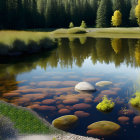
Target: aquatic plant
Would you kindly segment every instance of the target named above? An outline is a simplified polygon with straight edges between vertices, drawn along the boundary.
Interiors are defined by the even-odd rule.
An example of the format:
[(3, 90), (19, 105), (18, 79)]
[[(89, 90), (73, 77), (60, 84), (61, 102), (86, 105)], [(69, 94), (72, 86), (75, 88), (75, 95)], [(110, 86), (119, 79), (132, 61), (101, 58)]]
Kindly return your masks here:
[(140, 107), (140, 92), (136, 92), (135, 95), (135, 97), (130, 99), (129, 103), (133, 106), (138, 107)]
[(106, 97), (108, 96), (104, 96), (102, 99), (102, 103), (101, 101), (96, 107), (99, 111), (107, 112), (112, 110), (114, 108), (115, 104), (110, 98), (110, 100)]

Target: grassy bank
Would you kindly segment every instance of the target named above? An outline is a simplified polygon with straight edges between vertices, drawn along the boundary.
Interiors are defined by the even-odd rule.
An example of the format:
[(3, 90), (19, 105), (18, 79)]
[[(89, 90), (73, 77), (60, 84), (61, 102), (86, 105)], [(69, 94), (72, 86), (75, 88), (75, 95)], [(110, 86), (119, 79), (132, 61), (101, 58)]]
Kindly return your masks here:
[(54, 132), (55, 131), (51, 126), (50, 128), (49, 124), (45, 123), (45, 121), (40, 119), (36, 114), (26, 109), (20, 107), (16, 107), (14, 106), (1, 101), (0, 104), (0, 115), (2, 115), (8, 118), (14, 123), (14, 127), (17, 129), (20, 134), (50, 134)]
[(59, 30), (59, 34), (54, 32), (53, 33), (53, 37), (59, 38), (60, 37), (76, 37), (74, 38), (79, 37), (88, 37), (103, 38), (140, 38), (140, 28), (136, 27), (130, 28), (117, 28), (113, 27), (115, 28), (86, 28), (86, 32), (88, 33), (84, 34), (69, 34), (66, 30), (66, 28), (64, 33), (64, 30)]
[(78, 27), (73, 27), (75, 28), (62, 29), (58, 29), (54, 31), (50, 32), (36, 31), (0, 31), (0, 56), (19, 56), (25, 54), (25, 55), (33, 53), (38, 53), (39, 51), (53, 48), (57, 45), (54, 40), (54, 38), (70, 38), (85, 37), (104, 38), (140, 38), (140, 28), (136, 27), (138, 28), (86, 28), (86, 29)]
[(43, 50), (54, 48), (56, 45), (55, 41), (49, 37), (49, 33), (47, 32), (37, 32), (19, 31), (0, 31), (0, 55), (8, 55), (10, 56), (27, 54), (36, 53)]

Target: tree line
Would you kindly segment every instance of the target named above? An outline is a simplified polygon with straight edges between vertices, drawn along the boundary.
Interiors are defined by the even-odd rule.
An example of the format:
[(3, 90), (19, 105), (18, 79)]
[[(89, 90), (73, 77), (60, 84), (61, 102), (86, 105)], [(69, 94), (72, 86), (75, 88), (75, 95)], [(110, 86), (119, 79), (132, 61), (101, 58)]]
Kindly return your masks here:
[(0, 0), (0, 29), (14, 29), (47, 28), (52, 28), (69, 27), (69, 22), (73, 22), (75, 26), (80, 26), (81, 22), (81, 21), (85, 21), (88, 27), (110, 27), (112, 26), (111, 21), (111, 19), (113, 15), (116, 10), (119, 10), (122, 15), (122, 19), (121, 26), (127, 27), (138, 26), (136, 17), (135, 13), (135, 9), (138, 4), (138, 0)]

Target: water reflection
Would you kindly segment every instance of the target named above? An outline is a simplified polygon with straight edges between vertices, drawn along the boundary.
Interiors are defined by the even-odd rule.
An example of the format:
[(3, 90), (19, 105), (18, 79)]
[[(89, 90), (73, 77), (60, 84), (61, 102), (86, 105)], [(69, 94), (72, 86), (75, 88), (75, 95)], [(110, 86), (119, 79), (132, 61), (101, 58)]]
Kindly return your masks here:
[[(94, 64), (98, 63), (97, 62), (109, 64), (110, 63), (114, 63), (116, 67), (120, 66), (123, 62), (124, 63), (128, 66), (135, 67), (139, 67), (140, 65), (140, 40), (134, 39), (106, 39), (96, 38), (98, 39), (92, 38), (87, 38), (84, 37), (80, 38), (62, 38), (57, 40), (58, 44), (58, 48), (52, 51), (51, 55), (45, 54), (47, 53), (42, 53), (37, 55), (33, 55), (27, 58), (18, 59), (18, 62), (15, 63), (15, 60), (10, 60), (11, 65), (7, 65), (3, 66), (2, 65), (1, 74), (5, 71), (5, 68), (7, 72), (11, 74), (15, 74), (24, 72), (29, 71), (36, 68), (38, 66), (39, 66), (45, 69), (49, 66), (53, 67), (57, 67), (59, 63), (60, 64), (62, 68), (67, 67), (71, 67), (75, 64), (79, 67), (81, 67), (85, 60), (90, 57), (93, 63)], [(19, 62), (24, 61), (24, 64)], [(9, 59), (8, 62), (9, 64)]]
[[(93, 122), (101, 120), (109, 120), (118, 123), (120, 122), (118, 120), (124, 121), (124, 115), (130, 118), (131, 122), (128, 128), (128, 124), (121, 124), (123, 130), (127, 129), (126, 133), (121, 132), (114, 140), (121, 138), (125, 138), (127, 133), (130, 137), (132, 129), (139, 130), (134, 127), (132, 120), (138, 114), (136, 109), (127, 104), (132, 94), (135, 93), (136, 88), (133, 86), (136, 81), (136, 70), (140, 65), (140, 40), (134, 39), (115, 39), (89, 38), (81, 37), (79, 38), (60, 38), (55, 40), (58, 42), (58, 47), (50, 52), (46, 52), (21, 58), (12, 59), (8, 62), (0, 65), (0, 85), (1, 99), (4, 99), (8, 102), (33, 109), (44, 118), (51, 122), (57, 117), (68, 114), (76, 114), (82, 123), (77, 124), (77, 128), (69, 131), (81, 135), (86, 135), (87, 126)], [(81, 81), (87, 81), (94, 85), (101, 80), (108, 80), (112, 82), (112, 85), (105, 87), (96, 87), (97, 90), (93, 93), (83, 92), (79, 93), (74, 90), (74, 86)], [(112, 98), (116, 105), (113, 111), (108, 114), (104, 114), (96, 110), (97, 103), (101, 100), (104, 95), (106, 95)], [(16, 81), (20, 79), (20, 83)], [(83, 118), (88, 117), (88, 120)], [(137, 137), (139, 133), (136, 132)], [(124, 66), (130, 66), (128, 68)]]

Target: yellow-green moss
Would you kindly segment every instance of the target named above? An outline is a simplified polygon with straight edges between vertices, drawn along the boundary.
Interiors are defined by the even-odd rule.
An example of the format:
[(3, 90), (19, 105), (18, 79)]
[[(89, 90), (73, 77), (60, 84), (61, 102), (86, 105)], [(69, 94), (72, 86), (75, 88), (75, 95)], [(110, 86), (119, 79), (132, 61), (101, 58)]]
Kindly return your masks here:
[(99, 111), (107, 112), (112, 110), (114, 108), (115, 104), (110, 98), (110, 100), (106, 97), (108, 96), (104, 96), (102, 100), (103, 101), (99, 103), (96, 107)]

